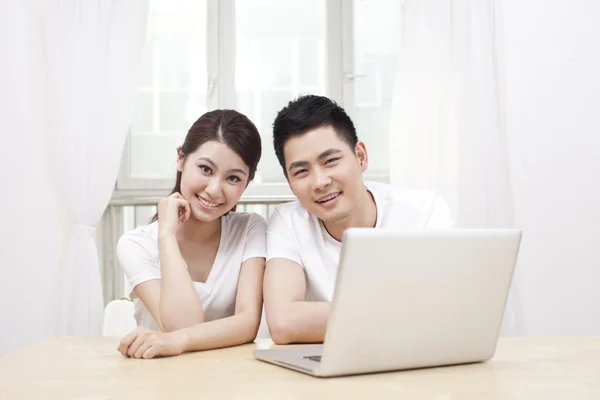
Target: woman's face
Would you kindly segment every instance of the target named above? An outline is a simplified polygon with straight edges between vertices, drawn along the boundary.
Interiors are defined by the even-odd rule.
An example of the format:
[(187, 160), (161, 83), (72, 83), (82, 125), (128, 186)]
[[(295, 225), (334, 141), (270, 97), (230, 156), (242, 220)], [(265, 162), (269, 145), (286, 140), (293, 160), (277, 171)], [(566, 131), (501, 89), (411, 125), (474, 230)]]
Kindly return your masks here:
[(178, 165), (178, 170), (182, 172), (181, 183), (181, 195), (189, 202), (192, 216), (200, 221), (211, 221), (220, 217), (232, 209), (238, 202), (248, 183), (249, 169), (240, 156), (225, 144), (217, 141), (210, 141), (203, 144), (185, 158), (179, 156)]

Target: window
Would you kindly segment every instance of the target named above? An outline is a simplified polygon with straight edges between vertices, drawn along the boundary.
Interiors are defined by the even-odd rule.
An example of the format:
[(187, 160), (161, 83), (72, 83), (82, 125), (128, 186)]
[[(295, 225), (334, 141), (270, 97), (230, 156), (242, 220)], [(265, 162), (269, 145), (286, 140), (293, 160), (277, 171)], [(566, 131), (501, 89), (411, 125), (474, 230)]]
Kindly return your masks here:
[(355, 121), (360, 139), (365, 141), (369, 150), (370, 166), (365, 178), (386, 181), (388, 176), (388, 123), (394, 80), (400, 20), (400, 0), (240, 0), (151, 0), (149, 20), (134, 109), (134, 117), (124, 154), (117, 187), (120, 192), (147, 191), (161, 195), (173, 187), (175, 172), (176, 148), (181, 144), (189, 126), (205, 111), (216, 108), (234, 108), (246, 114), (257, 126), (263, 138), (263, 155), (255, 180), (245, 194), (274, 196), (290, 194), (272, 148), (271, 126), (277, 111), (290, 100), (300, 95), (310, 93), (327, 95), (341, 104)]
[(182, 143), (186, 133), (192, 123), (209, 108), (207, 100), (208, 77), (206, 61), (208, 57), (207, 22), (208, 0), (151, 0), (150, 5), (146, 39), (143, 51), (134, 109), (134, 116), (126, 147), (118, 185), (119, 189), (171, 189), (175, 174), (176, 149)]
[(236, 67), (235, 76), (236, 108), (247, 115), (257, 126), (263, 139), (263, 154), (256, 178), (256, 182), (281, 182), (283, 178), (281, 169), (272, 147), (272, 137), (271, 126), (278, 111), (292, 99), (303, 94), (325, 94), (325, 49), (326, 5), (324, 0), (287, 0), (284, 7), (281, 0), (259, 0), (236, 2), (235, 17)]
[(388, 170), (389, 166), (388, 137), (388, 128), (394, 89), (394, 81), (397, 65), (397, 56), (400, 36), (401, 2), (397, 0), (355, 0), (354, 4), (353, 21), (353, 41), (352, 56), (354, 76), (348, 77), (356, 83), (348, 89), (353, 99), (346, 103), (353, 103), (354, 108), (351, 113), (360, 138), (365, 141), (370, 155), (369, 168), (374, 176), (384, 179), (389, 175)]

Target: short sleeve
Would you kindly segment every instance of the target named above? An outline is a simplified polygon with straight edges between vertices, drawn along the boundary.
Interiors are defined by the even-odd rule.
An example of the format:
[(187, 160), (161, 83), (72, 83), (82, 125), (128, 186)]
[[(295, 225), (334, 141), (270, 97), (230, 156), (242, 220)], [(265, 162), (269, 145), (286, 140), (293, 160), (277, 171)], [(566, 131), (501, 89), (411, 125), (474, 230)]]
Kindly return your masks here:
[(132, 289), (144, 282), (155, 279), (160, 279), (161, 277), (159, 262), (157, 257), (152, 255), (152, 247), (156, 247), (156, 243), (148, 236), (140, 232), (131, 232), (122, 236), (119, 240), (117, 246), (117, 256), (122, 269), (127, 277), (129, 284)]
[(287, 259), (295, 262), (300, 265), (303, 265), (297, 246), (297, 242), (294, 238), (291, 229), (287, 224), (277, 209), (276, 209), (269, 219), (267, 230), (267, 261), (272, 259), (279, 258)]
[(440, 196), (436, 195), (433, 200), (430, 208), (429, 213), (427, 220), (425, 224), (425, 228), (434, 229), (446, 229), (454, 227), (455, 221), (450, 210), (449, 204)]
[(262, 258), (266, 257), (266, 222), (260, 215), (252, 213), (250, 218), (247, 231), (242, 262), (252, 258)]

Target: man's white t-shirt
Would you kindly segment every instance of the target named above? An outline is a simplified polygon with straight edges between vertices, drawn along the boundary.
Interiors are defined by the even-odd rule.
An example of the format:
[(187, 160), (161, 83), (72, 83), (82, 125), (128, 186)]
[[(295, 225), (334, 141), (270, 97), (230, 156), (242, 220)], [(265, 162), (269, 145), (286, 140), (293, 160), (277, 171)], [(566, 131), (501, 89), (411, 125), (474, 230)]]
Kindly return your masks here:
[[(305, 297), (307, 301), (331, 301), (333, 294), (341, 250), (341, 244), (329, 234), (320, 220), (305, 209), (298, 200), (278, 206), (269, 219), (267, 231), (267, 260), (281, 258), (296, 262), (304, 268), (307, 284)], [(450, 228), (455, 224), (448, 205), (439, 195), (434, 192), (400, 188), (387, 184), (366, 181), (365, 185), (374, 198), (377, 210), (376, 228), (399, 229), (441, 229)]]
[[(242, 263), (248, 259), (266, 256), (266, 222), (259, 214), (231, 212), (221, 217), (221, 233), (219, 246), (212, 269), (205, 283), (199, 282), (193, 282), (200, 299), (204, 313), (204, 321), (209, 321), (224, 318), (234, 314), (238, 280)], [(160, 330), (149, 311), (133, 290), (137, 285), (150, 280), (161, 278), (160, 263), (158, 249), (158, 221), (145, 226), (138, 228), (123, 235), (119, 240), (117, 247), (117, 253), (120, 264), (128, 279), (132, 292), (132, 296), (135, 307), (135, 316), (138, 326), (156, 330)]]

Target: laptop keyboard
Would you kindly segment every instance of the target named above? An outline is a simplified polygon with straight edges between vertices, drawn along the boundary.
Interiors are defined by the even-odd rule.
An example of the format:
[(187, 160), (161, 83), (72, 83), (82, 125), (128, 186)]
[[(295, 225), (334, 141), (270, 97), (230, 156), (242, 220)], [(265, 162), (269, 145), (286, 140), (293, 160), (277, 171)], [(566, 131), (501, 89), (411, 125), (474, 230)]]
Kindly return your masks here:
[(310, 359), (310, 360), (318, 362), (321, 362), (321, 355), (317, 355), (315, 356), (306, 356), (302, 358), (305, 358)]

